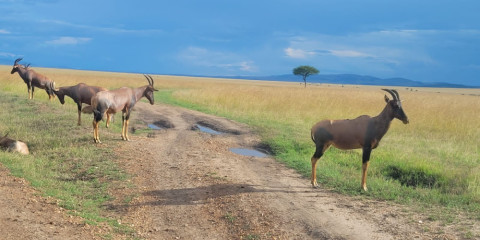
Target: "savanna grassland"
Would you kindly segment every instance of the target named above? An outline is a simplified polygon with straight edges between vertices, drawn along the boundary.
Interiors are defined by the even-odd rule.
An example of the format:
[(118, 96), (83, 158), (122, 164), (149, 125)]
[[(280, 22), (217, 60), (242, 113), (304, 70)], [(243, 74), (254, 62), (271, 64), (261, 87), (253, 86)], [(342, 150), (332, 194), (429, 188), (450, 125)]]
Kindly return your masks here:
[[(416, 89), (397, 87), (403, 102), (404, 109), (410, 120), (410, 124), (406, 125), (397, 120), (393, 121), (390, 129), (378, 148), (373, 151), (369, 170), (368, 185), (370, 190), (366, 195), (376, 198), (425, 206), (434, 205), (480, 213), (480, 156), (478, 139), (480, 139), (480, 89)], [(297, 83), (277, 83), (254, 81), (240, 81), (185, 78), (162, 78), (162, 84), (165, 89), (159, 94), (163, 101), (200, 110), (234, 119), (255, 126), (277, 158), (298, 170), (306, 176), (310, 175), (310, 158), (315, 148), (310, 138), (310, 128), (316, 122), (323, 119), (333, 119), (352, 118), (365, 114), (373, 116), (379, 114), (385, 105), (383, 98), (384, 93), (378, 86), (360, 86), (310, 85), (305, 88)], [(343, 151), (330, 148), (320, 162), (318, 168), (319, 183), (341, 192), (360, 195), (361, 150)]]
[[(427, 210), (431, 217), (454, 221), (456, 213), (460, 212), (479, 221), (480, 210), (480, 89), (439, 89), (395, 87), (404, 101), (403, 107), (411, 123), (406, 125), (397, 120), (393, 121), (390, 129), (378, 147), (372, 153), (367, 183), (369, 188), (367, 193), (362, 192), (360, 187), (361, 165), (361, 150), (343, 151), (330, 148), (317, 166), (319, 184), (342, 193), (398, 202)], [(370, 86), (309, 85), (305, 88), (299, 83), (287, 83), (152, 75), (155, 80), (155, 87), (160, 90), (156, 95), (156, 101), (185, 107), (229, 118), (250, 125), (263, 137), (262, 147), (268, 149), (277, 159), (294, 168), (304, 175), (306, 185), (310, 184), (310, 158), (314, 151), (314, 145), (310, 138), (310, 128), (316, 122), (325, 119), (353, 118), (364, 114), (374, 116), (380, 113), (385, 105), (382, 87)], [(57, 87), (72, 85), (82, 82), (112, 89), (123, 86), (137, 87), (147, 83), (144, 77), (139, 74), (113, 73), (39, 68), (37, 70), (55, 80)], [(0, 90), (16, 96), (27, 98), (26, 86), (17, 74), (10, 75), (11, 66), (0, 66)], [(34, 96), (38, 101), (49, 102), (44, 90), (37, 89)], [(62, 152), (55, 152), (56, 146), (50, 146), (51, 150), (42, 153), (45, 158), (54, 157)], [(19, 137), (26, 136), (26, 129), (20, 128), (14, 130)], [(12, 127), (6, 127), (6, 121), (2, 121), (0, 133)], [(43, 141), (39, 140), (37, 144), (39, 150)], [(69, 148), (60, 143), (54, 143), (63, 148)], [(69, 99), (68, 104), (74, 103)]]

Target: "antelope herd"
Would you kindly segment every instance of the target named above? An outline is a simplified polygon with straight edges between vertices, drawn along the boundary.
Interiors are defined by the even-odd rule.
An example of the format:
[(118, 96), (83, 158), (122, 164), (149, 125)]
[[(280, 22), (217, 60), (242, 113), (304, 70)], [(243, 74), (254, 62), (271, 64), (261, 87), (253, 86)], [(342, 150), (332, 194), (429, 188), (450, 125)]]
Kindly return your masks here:
[[(122, 111), (122, 140), (129, 141), (128, 132), (129, 119), (132, 109), (139, 100), (144, 97), (153, 105), (154, 101), (154, 91), (159, 91), (154, 88), (154, 79), (149, 75), (144, 75), (148, 82), (148, 85), (136, 88), (123, 87), (118, 89), (112, 90), (96, 86), (89, 86), (83, 83), (72, 86), (55, 88), (55, 82), (47, 77), (34, 71), (27, 65), (18, 64), (23, 58), (17, 58), (14, 63), (11, 74), (17, 72), (27, 85), (28, 89), (29, 99), (33, 99), (35, 87), (45, 89), (50, 100), (57, 96), (61, 104), (65, 103), (65, 95), (70, 97), (77, 104), (78, 116), (77, 124), (81, 126), (81, 112), (93, 112), (93, 139), (95, 143), (101, 143), (98, 132), (99, 122), (107, 115), (106, 124), (107, 128), (112, 114)], [(372, 117), (365, 115), (360, 116), (354, 119), (330, 120), (324, 120), (317, 123), (311, 128), (311, 137), (316, 146), (316, 150), (311, 159), (312, 172), (311, 177), (311, 183), (313, 187), (317, 187), (316, 170), (317, 163), (327, 149), (331, 146), (344, 150), (362, 148), (363, 152), (362, 161), (362, 180), (361, 184), (364, 191), (367, 191), (366, 179), (371, 151), (377, 147), (380, 141), (389, 129), (392, 119), (397, 118), (405, 124), (409, 123), (408, 118), (403, 110), (398, 92), (390, 89), (381, 89), (391, 94), (392, 100), (385, 95), (386, 106), (378, 116)], [(28, 148), (25, 143), (7, 137), (8, 134), (0, 138), (0, 147), (9, 151), (14, 151), (24, 154), (29, 154)], [(82, 103), (90, 105), (82, 110)]]

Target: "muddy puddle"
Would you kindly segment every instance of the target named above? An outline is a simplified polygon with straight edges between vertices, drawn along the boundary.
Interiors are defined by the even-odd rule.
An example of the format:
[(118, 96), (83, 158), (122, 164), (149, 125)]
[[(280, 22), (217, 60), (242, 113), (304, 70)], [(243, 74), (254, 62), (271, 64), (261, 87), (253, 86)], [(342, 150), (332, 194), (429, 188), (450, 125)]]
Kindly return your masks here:
[(147, 124), (148, 128), (155, 130), (162, 130), (163, 128), (154, 124), (148, 124), (148, 126)]
[(254, 149), (242, 148), (230, 148), (230, 151), (236, 154), (237, 154), (245, 156), (259, 157), (264, 158), (262, 157), (267, 157), (268, 155), (264, 153)]
[(161, 119), (149, 124), (148, 122), (147, 127), (153, 130), (161, 130), (166, 129), (175, 128), (174, 124), (169, 121), (170, 120), (165, 119)]
[(214, 135), (220, 135), (225, 133), (218, 131), (217, 131), (213, 129), (206, 126), (200, 124), (196, 124), (196, 128), (202, 132), (207, 133)]

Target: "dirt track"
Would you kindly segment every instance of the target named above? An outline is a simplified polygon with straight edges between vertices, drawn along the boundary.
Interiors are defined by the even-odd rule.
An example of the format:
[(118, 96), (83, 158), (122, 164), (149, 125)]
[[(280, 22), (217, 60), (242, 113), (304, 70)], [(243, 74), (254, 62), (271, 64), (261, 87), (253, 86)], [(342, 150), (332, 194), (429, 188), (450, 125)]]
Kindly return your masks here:
[[(259, 144), (259, 139), (244, 125), (221, 118), (167, 105), (150, 105), (140, 101), (132, 114), (131, 126), (135, 130), (146, 128), (148, 124), (156, 122), (166, 128), (148, 134), (132, 135), (132, 141), (119, 143), (119, 164), (133, 175), (134, 190), (112, 192), (118, 199), (109, 206), (113, 216), (137, 230), (134, 236), (147, 239), (413, 239), (458, 239), (453, 230), (425, 220), (423, 216), (409, 213), (403, 209), (390, 203), (370, 200), (362, 200), (333, 193), (325, 189), (312, 189), (308, 180), (269, 157), (263, 158), (242, 156), (232, 153), (229, 149), (234, 147), (251, 148)], [(98, 238), (98, 232), (68, 216), (55, 205), (37, 196), (20, 180), (12, 177), (3, 169), (0, 173), (3, 179), (0, 186), (0, 210), (3, 214), (0, 224), (1, 239), (53, 239), (89, 239)], [(105, 134), (105, 129), (100, 129), (101, 147), (116, 146), (121, 135)], [(195, 130), (197, 122), (209, 126), (224, 134), (215, 135)], [(126, 202), (122, 200), (129, 194), (135, 196), (132, 201)], [(15, 201), (15, 196), (25, 196), (23, 201)], [(22, 203), (32, 207), (22, 208)], [(35, 202), (33, 207), (28, 200)]]

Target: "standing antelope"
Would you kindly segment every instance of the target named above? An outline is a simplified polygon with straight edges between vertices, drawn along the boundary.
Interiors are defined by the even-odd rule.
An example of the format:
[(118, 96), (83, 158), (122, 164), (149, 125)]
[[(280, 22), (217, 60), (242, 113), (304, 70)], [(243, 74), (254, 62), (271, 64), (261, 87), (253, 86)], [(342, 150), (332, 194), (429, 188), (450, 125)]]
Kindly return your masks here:
[(153, 91), (159, 91), (153, 87), (154, 81), (152, 77), (144, 74), (149, 84), (138, 88), (133, 88), (123, 87), (118, 89), (107, 91), (98, 92), (92, 99), (91, 101), (94, 114), (93, 126), (94, 134), (94, 143), (101, 143), (99, 137), (98, 130), (99, 120), (100, 122), (105, 114), (111, 114), (122, 110), (122, 140), (129, 141), (128, 132), (128, 126), (130, 114), (137, 101), (138, 101), (145, 96), (153, 106), (154, 102), (154, 96)]
[[(29, 99), (33, 99), (34, 92), (34, 88), (37, 87), (43, 89), (45, 89), (48, 95), (50, 100), (55, 97), (55, 96), (51, 87), (52, 85), (53, 87), (55, 83), (47, 77), (41, 74), (40, 74), (29, 68), (29, 65), (25, 66), (17, 63), (24, 58), (19, 58), (15, 60), (11, 73), (13, 75), (16, 71), (27, 85), (28, 89)], [(30, 94), (31, 91), (31, 96)]]
[(360, 116), (355, 119), (331, 120), (323, 120), (314, 125), (311, 130), (311, 137), (316, 146), (316, 150), (311, 159), (312, 168), (311, 183), (313, 187), (317, 187), (316, 172), (316, 166), (317, 162), (331, 144), (337, 148), (345, 150), (362, 148), (363, 152), (362, 161), (362, 187), (364, 191), (367, 191), (366, 181), (367, 169), (369, 165), (370, 154), (372, 150), (376, 148), (382, 138), (388, 130), (393, 119), (396, 118), (400, 120), (405, 124), (409, 123), (408, 117), (404, 113), (397, 90), (382, 89), (392, 95), (393, 99), (391, 100), (385, 95), (386, 106), (378, 116), (372, 117), (365, 115)]
[[(57, 91), (54, 87), (52, 82), (50, 87), (51, 87), (54, 93), (58, 98), (62, 105), (65, 103), (65, 98), (64, 100), (65, 95), (70, 97), (77, 104), (78, 114), (78, 125), (81, 125), (81, 121), (82, 103), (86, 104), (91, 105), (91, 100), (94, 95), (98, 92), (103, 91), (107, 91), (107, 89), (102, 87), (94, 86), (89, 86), (83, 83), (80, 83), (74, 86), (60, 87)], [(107, 118), (107, 128), (109, 122), (110, 118)]]

